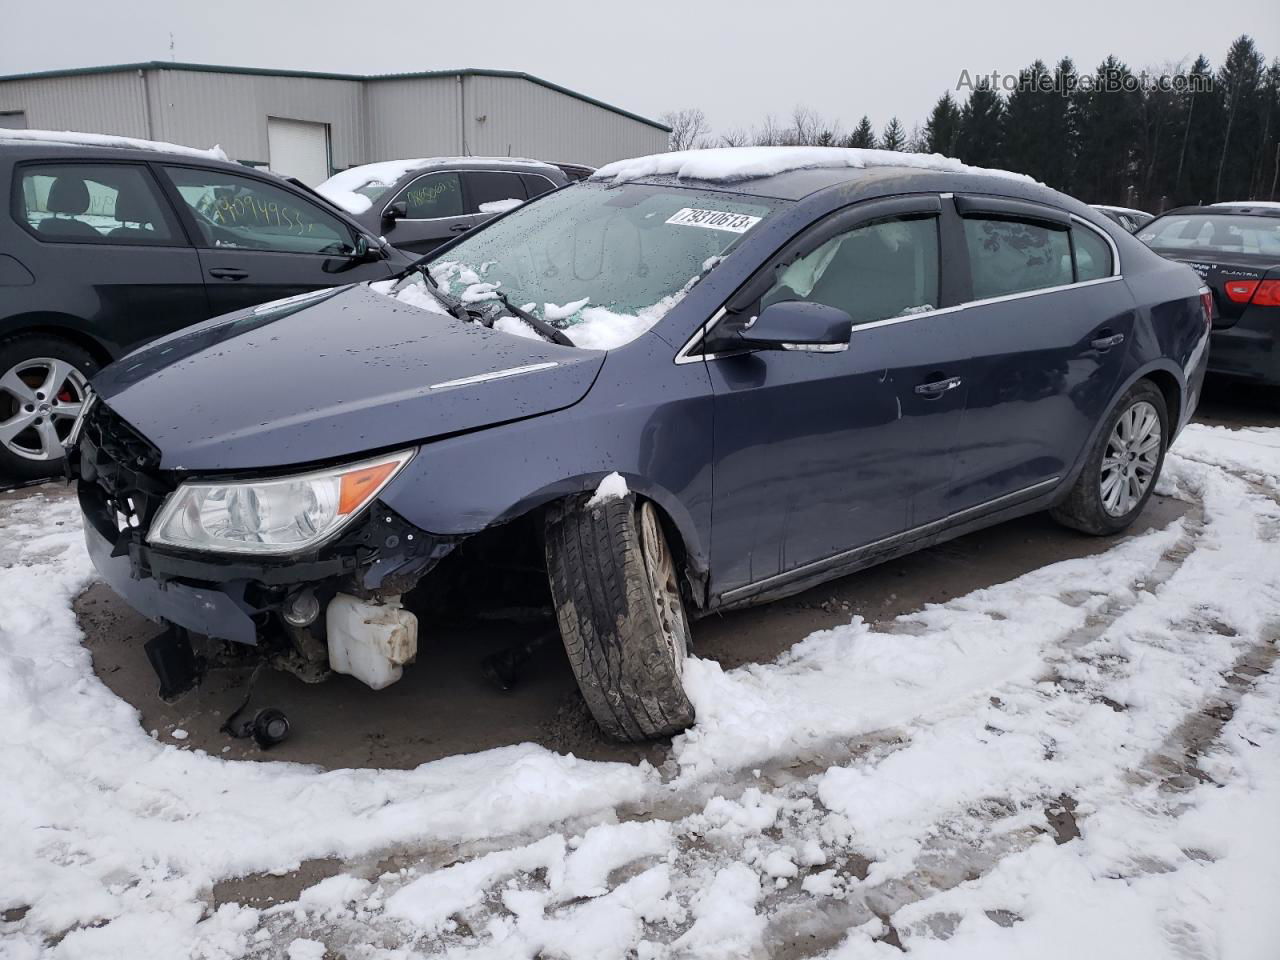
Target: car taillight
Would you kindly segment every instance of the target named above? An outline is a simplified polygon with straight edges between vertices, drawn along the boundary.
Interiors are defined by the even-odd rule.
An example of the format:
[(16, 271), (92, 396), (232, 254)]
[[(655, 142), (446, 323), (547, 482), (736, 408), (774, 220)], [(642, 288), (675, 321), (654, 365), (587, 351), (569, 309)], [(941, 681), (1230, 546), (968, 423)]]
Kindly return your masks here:
[(1250, 301), (1259, 285), (1259, 280), (1240, 280), (1227, 282), (1224, 286), (1226, 295), (1233, 303), (1244, 304)]
[(1211, 327), (1212, 323), (1214, 308), (1213, 294), (1207, 286), (1200, 289), (1200, 300), (1204, 319), (1206, 327)]
[(1280, 280), (1274, 279), (1267, 279), (1258, 284), (1250, 302), (1254, 305), (1274, 307), (1280, 307)]

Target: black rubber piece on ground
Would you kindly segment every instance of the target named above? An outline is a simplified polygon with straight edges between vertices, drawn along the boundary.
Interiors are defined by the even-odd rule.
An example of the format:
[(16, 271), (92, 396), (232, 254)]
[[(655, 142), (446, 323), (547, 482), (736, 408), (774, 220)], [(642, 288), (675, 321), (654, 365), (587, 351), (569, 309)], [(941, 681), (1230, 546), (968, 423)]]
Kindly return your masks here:
[[(1054, 519), (1066, 526), (1096, 536), (1112, 535), (1126, 529), (1142, 511), (1153, 492), (1162, 469), (1169, 438), (1169, 417), (1163, 393), (1151, 381), (1143, 379), (1134, 384), (1115, 407), (1098, 434), (1083, 468), (1066, 499), (1050, 511)], [(1161, 446), (1152, 482), (1136, 505), (1127, 513), (1118, 517), (1108, 514), (1102, 503), (1100, 480), (1101, 467), (1109, 439), (1119, 418), (1134, 405), (1143, 401), (1151, 403), (1160, 418)]]
[(638, 513), (634, 496), (608, 499), (588, 508), (584, 496), (553, 505), (546, 517), (546, 554), (548, 573), (561, 633), (569, 660), (587, 706), (604, 732), (617, 740), (633, 742), (675, 734), (694, 722), (694, 709), (686, 694), (661, 625), (641, 550)]

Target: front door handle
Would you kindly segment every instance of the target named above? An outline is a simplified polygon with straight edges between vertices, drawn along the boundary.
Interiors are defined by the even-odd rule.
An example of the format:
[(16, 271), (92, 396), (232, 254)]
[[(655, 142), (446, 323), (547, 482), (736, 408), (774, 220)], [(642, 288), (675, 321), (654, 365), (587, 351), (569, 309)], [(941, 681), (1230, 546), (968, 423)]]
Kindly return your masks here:
[(1104, 351), (1123, 342), (1126, 336), (1123, 333), (1100, 337), (1091, 341), (1091, 346), (1097, 350)]
[(931, 398), (940, 396), (945, 393), (960, 386), (963, 381), (958, 376), (919, 385), (914, 388), (917, 394)]
[(471, 224), (460, 223), (452, 225), (449, 229), (452, 232), (457, 233), (466, 232), (472, 228)]
[(249, 275), (248, 271), (239, 268), (221, 267), (215, 267), (208, 271), (209, 275), (215, 278), (235, 281), (247, 278)]

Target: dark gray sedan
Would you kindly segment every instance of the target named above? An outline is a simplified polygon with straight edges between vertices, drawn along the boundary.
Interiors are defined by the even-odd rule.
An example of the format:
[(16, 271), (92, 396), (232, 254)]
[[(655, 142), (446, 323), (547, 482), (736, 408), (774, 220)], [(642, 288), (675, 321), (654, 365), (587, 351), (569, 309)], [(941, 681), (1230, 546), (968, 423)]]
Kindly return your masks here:
[(526, 201), (566, 184), (570, 179), (560, 167), (531, 159), (464, 157), (395, 160), (357, 166), (334, 175), (318, 187), (320, 193), (349, 212), (358, 222), (399, 249), (415, 253), (426, 253), (473, 227)]

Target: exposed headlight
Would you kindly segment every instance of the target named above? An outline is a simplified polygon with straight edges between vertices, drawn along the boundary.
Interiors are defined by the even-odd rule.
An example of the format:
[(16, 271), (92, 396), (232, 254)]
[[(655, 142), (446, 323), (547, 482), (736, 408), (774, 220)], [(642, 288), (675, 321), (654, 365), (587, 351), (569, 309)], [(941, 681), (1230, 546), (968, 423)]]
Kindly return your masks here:
[(166, 500), (146, 539), (153, 544), (196, 550), (273, 555), (282, 555), (317, 546), (342, 529), (413, 458), (413, 449), (356, 463), (294, 476), (258, 481), (184, 483)]

